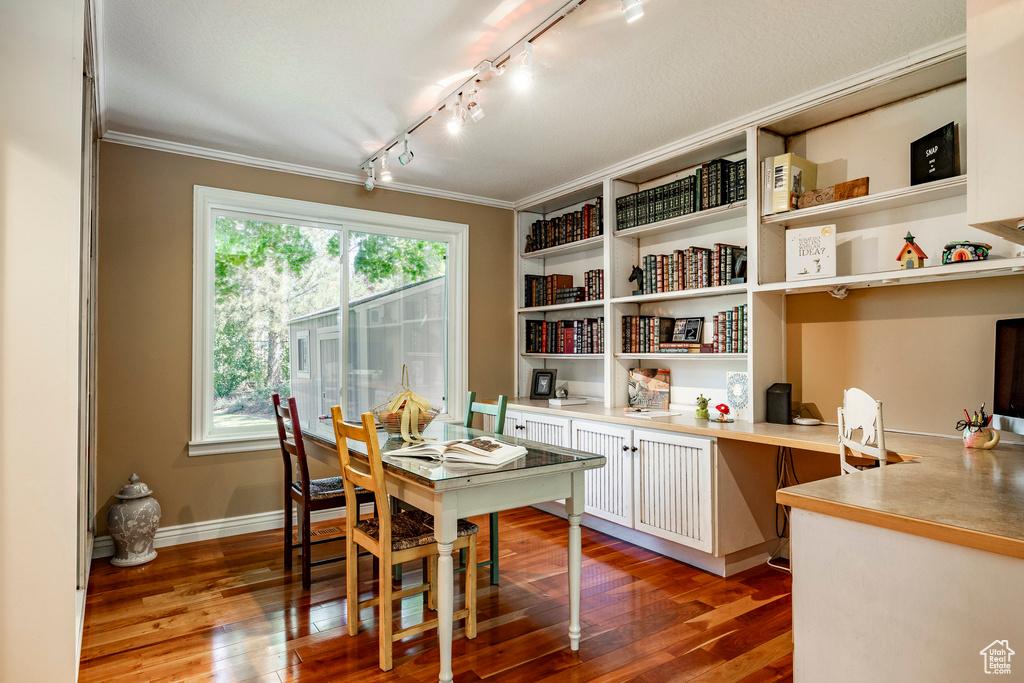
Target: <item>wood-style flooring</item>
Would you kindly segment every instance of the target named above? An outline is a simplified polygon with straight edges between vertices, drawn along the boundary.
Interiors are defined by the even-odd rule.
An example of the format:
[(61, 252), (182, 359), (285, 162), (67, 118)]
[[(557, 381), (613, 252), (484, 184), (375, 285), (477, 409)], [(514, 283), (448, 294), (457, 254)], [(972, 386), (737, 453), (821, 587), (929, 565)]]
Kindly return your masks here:
[[(579, 652), (569, 651), (565, 521), (529, 507), (501, 514), (501, 585), (490, 587), (486, 571), (479, 572), (479, 637), (466, 641), (458, 623), (452, 652), (456, 683), (479, 681), (559, 682), (682, 681), (766, 683), (792, 680), (791, 583), (787, 574), (761, 566), (726, 580), (588, 529), (583, 529), (582, 638)], [(117, 569), (106, 560), (94, 561), (88, 593), (80, 676), (81, 683), (120, 681), (342, 681), (435, 682), (439, 664), (435, 629), (395, 644), (395, 669), (386, 673), (379, 670), (375, 607), (363, 611), (359, 636), (346, 635), (344, 562), (314, 567), (312, 592), (302, 591), (298, 556), (290, 573), (284, 573), (279, 530), (160, 549), (155, 561), (141, 567)], [(419, 622), (424, 608), (421, 595), (403, 600), (401, 611), (402, 626)], [(361, 593), (373, 591), (370, 557), (360, 558)], [(314, 559), (344, 550), (343, 544), (325, 544), (314, 551)], [(418, 562), (405, 567), (406, 585), (420, 581)], [(486, 518), (480, 518), (480, 557), (487, 557)]]

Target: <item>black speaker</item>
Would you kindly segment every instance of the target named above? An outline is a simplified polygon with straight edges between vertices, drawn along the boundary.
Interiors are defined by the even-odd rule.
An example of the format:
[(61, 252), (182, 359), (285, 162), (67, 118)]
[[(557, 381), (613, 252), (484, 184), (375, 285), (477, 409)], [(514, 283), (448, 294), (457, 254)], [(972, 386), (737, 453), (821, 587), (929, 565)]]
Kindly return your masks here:
[(791, 392), (792, 386), (788, 383), (776, 383), (767, 388), (766, 417), (766, 421), (770, 423), (785, 424), (790, 424), (791, 420)]

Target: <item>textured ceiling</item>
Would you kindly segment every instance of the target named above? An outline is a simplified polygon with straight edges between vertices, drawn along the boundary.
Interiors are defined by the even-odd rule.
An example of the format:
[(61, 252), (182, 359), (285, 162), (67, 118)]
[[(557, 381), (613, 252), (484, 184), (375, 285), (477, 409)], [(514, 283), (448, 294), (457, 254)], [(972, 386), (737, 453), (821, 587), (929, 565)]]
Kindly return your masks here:
[[(405, 168), (393, 163), (396, 181), (513, 202), (750, 112), (965, 32), (965, 0), (802, 2), (794, 0), (644, 0), (645, 17), (627, 25), (615, 0), (589, 0), (534, 43), (535, 77), (529, 92), (517, 91), (507, 76), (492, 80), (483, 91), (484, 119), (451, 138), (439, 116), (422, 126), (413, 137), (414, 162)], [(105, 129), (335, 171), (357, 173), (360, 162), (432, 106), (448, 80), (499, 54), (564, 4), (562, 0), (379, 0), (375, 2), (249, 0), (104, 0), (101, 4), (101, 81)]]

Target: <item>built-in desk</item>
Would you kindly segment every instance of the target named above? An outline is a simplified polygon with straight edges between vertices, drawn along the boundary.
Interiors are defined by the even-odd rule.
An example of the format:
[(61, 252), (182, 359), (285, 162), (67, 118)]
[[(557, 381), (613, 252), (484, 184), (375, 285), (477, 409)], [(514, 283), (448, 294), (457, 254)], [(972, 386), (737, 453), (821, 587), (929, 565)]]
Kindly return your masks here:
[(918, 454), (918, 460), (790, 487), (777, 492), (777, 501), (792, 507), (791, 546), (796, 681), (986, 681), (982, 651), (995, 641), (1005, 641), (1022, 653), (1013, 665), (1013, 673), (1024, 672), (1024, 523), (1024, 447), (1002, 445), (991, 451), (966, 449), (958, 439)]

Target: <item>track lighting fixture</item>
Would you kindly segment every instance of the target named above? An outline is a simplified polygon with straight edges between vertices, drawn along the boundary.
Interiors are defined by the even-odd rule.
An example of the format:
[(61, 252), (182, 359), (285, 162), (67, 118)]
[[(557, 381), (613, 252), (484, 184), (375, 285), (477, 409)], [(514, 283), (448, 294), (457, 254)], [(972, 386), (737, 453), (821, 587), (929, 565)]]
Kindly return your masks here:
[(479, 92), (477, 88), (470, 92), (468, 99), (467, 110), (473, 122), (479, 122), (484, 116), (484, 111), (478, 100), (479, 96)]
[(414, 156), (413, 152), (409, 148), (410, 135), (407, 132), (404, 136), (403, 145), (403, 152), (399, 154), (398, 159), (401, 165), (407, 165), (413, 160)]
[(388, 159), (389, 155), (388, 152), (384, 152), (381, 157), (380, 164), (380, 179), (385, 182), (390, 182), (392, 179), (392, 175), (388, 163)]
[(627, 23), (631, 23), (642, 17), (644, 12), (641, 0), (621, 0), (621, 9), (626, 19)]
[(452, 111), (451, 116), (447, 124), (447, 127), (450, 134), (456, 135), (460, 132), (461, 128), (465, 121), (465, 112), (463, 109), (461, 102), (461, 95), (459, 95), (452, 106)]
[(515, 74), (515, 81), (518, 88), (525, 89), (529, 87), (533, 77), (533, 67), (532, 42), (526, 42), (523, 51), (518, 59), (519, 64)]
[(375, 185), (374, 171), (372, 163), (363, 167), (364, 172), (366, 172), (367, 176), (365, 181), (363, 185), (366, 190), (371, 191), (374, 189)]

